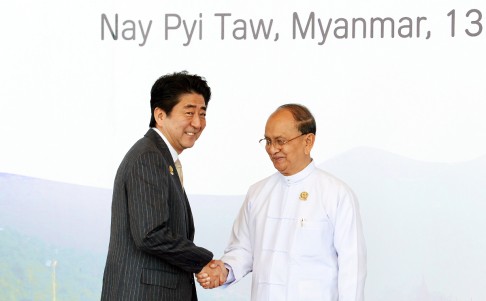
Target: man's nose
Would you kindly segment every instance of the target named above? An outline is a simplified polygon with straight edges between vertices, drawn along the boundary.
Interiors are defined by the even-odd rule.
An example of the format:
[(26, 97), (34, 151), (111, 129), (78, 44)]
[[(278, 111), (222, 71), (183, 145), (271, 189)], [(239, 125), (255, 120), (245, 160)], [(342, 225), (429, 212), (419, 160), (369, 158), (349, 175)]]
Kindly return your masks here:
[(197, 129), (201, 128), (202, 123), (201, 118), (202, 120), (202, 117), (196, 114), (195, 114), (192, 119), (191, 122), (191, 126), (192, 126)]
[(267, 152), (270, 154), (274, 154), (280, 151), (280, 148), (276, 147), (276, 144), (273, 140), (272, 142), (267, 148)]

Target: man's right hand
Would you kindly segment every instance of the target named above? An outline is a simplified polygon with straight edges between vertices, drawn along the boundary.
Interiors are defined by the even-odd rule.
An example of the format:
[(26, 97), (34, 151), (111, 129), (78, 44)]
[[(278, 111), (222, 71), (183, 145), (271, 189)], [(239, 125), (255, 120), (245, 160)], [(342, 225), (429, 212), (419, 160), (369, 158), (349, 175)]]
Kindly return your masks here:
[(198, 283), (205, 289), (211, 289), (219, 286), (225, 283), (228, 273), (228, 271), (221, 260), (212, 260), (196, 275)]

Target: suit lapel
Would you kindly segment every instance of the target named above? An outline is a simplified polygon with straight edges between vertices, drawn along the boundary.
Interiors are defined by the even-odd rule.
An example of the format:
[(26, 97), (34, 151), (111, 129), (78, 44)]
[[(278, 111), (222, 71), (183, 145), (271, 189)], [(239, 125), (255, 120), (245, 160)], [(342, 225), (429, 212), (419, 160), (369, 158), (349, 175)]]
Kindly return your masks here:
[[(175, 165), (171, 154), (166, 143), (155, 130), (149, 129), (145, 135), (149, 139), (154, 142), (156, 146), (161, 153), (168, 162), (169, 165), (175, 168)], [(192, 213), (188, 199), (186, 193), (181, 184), (177, 187), (180, 189), (183, 196), (182, 202), (186, 211), (184, 216), (187, 224), (187, 237), (192, 241), (194, 237), (194, 233), (195, 231), (193, 218)], [(179, 181), (175, 181), (179, 183)]]

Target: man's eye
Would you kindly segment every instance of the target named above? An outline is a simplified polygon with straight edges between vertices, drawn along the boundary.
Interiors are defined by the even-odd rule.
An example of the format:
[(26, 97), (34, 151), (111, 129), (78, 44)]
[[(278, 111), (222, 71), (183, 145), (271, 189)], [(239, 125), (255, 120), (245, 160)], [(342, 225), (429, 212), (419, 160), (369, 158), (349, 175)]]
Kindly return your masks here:
[(285, 144), (286, 141), (282, 139), (277, 139), (276, 142), (277, 145), (281, 146), (281, 145)]

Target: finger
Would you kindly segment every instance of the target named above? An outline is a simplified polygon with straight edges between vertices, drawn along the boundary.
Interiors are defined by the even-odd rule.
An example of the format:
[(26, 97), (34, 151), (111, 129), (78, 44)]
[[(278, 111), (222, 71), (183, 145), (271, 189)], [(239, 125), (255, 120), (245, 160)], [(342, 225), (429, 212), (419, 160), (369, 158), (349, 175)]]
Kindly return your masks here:
[(222, 261), (218, 260), (213, 260), (211, 263), (211, 268), (215, 268), (216, 266), (220, 266), (221, 268), (222, 264)]
[(201, 284), (201, 285), (206, 283), (207, 281), (207, 279), (197, 279), (197, 282)]
[(202, 282), (204, 283), (200, 285), (204, 286), (203, 287), (203, 288), (208, 289), (210, 286), (210, 281), (204, 281), (206, 282)]
[(223, 269), (224, 267), (225, 269), (224, 262), (220, 260), (213, 260), (212, 262), (211, 260), (210, 267), (214, 269), (214, 267), (215, 269), (217, 265), (218, 266)]
[(207, 286), (206, 282), (199, 282), (198, 280), (198, 282), (201, 287), (205, 288), (206, 284)]

